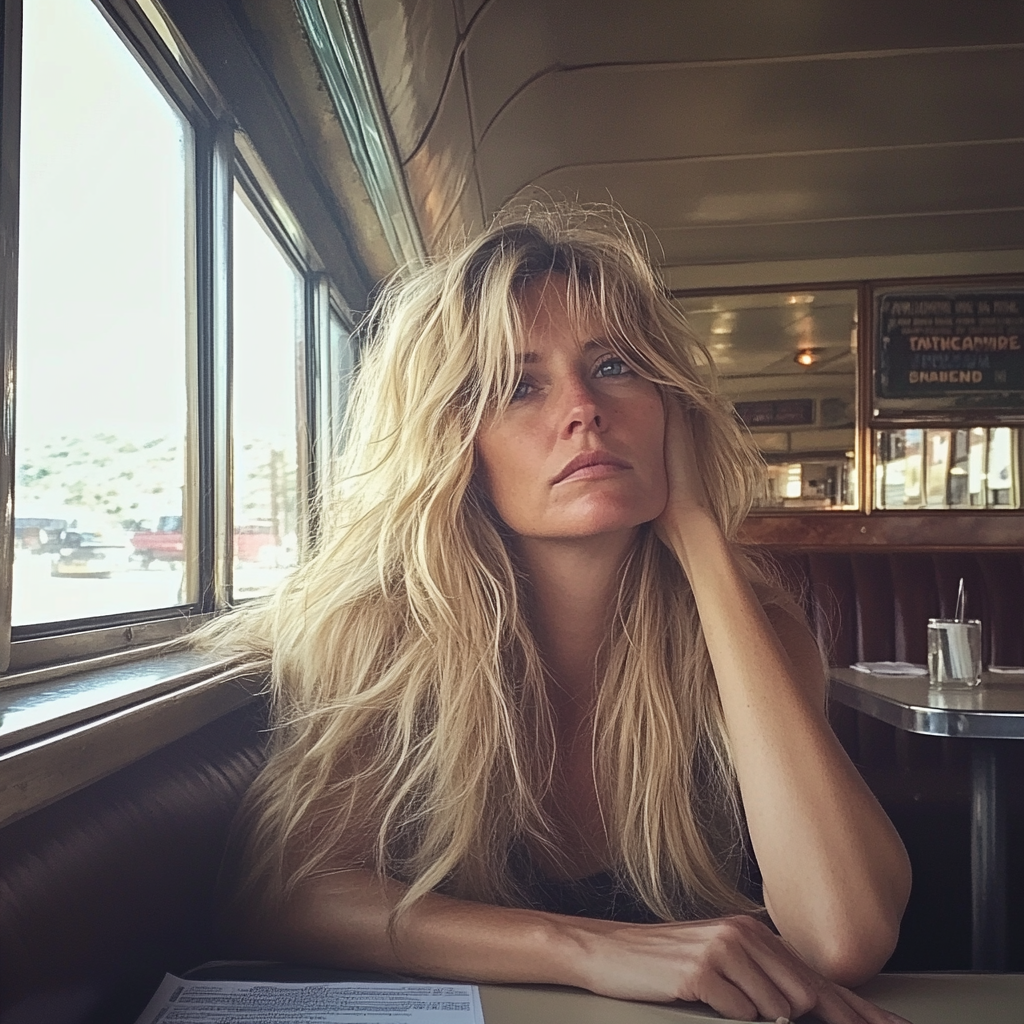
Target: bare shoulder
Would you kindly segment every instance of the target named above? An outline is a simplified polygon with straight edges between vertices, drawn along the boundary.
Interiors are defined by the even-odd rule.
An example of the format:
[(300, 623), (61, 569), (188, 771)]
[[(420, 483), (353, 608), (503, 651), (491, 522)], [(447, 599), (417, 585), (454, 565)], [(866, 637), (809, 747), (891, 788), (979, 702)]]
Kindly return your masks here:
[(755, 584), (754, 589), (769, 621), (790, 660), (797, 677), (806, 687), (810, 695), (824, 705), (826, 690), (825, 659), (803, 611), (790, 594), (779, 588), (764, 584)]

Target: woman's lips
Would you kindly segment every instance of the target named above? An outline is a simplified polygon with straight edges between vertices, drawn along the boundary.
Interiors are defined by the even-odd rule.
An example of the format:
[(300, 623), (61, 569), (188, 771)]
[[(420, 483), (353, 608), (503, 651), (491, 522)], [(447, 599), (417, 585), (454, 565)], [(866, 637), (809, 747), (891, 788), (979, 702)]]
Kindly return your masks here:
[(553, 485), (567, 480), (571, 478), (575, 480), (586, 479), (597, 479), (614, 475), (623, 470), (627, 470), (632, 468), (628, 462), (603, 452), (584, 452), (572, 459), (552, 481)]

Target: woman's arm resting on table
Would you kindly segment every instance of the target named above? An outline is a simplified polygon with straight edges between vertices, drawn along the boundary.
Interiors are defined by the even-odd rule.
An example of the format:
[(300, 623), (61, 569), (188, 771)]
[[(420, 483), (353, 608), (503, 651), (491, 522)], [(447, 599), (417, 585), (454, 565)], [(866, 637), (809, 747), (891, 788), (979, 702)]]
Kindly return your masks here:
[(894, 949), (910, 886), (910, 864), (900, 838), (832, 732), (824, 712), (825, 681), (817, 647), (805, 626), (780, 608), (767, 615), (704, 502), (704, 493), (697, 474), (692, 435), (681, 413), (670, 403), (666, 453), (670, 490), (669, 504), (657, 523), (658, 533), (679, 559), (691, 583), (716, 677), (752, 844), (763, 877), (766, 905), (781, 935), (816, 970), (842, 984), (858, 984), (878, 971)]
[(638, 925), (563, 916), (538, 911), (504, 908), (431, 894), (415, 904), (389, 932), (388, 917), (405, 890), (401, 883), (380, 880), (369, 871), (354, 869), (326, 873), (302, 883), (281, 911), (246, 927), (253, 954), (344, 967), (392, 971), (486, 983), (531, 983), (571, 985), (616, 998), (668, 1002), (678, 999), (704, 1002), (733, 1019), (794, 1018), (812, 1010), (827, 1024), (896, 1024), (903, 1021), (817, 975), (765, 926), (749, 917), (674, 924)]

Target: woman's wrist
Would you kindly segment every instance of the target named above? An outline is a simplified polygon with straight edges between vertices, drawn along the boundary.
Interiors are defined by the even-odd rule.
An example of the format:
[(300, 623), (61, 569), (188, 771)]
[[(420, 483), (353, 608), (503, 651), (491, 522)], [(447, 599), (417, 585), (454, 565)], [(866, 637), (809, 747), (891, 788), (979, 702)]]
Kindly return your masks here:
[(702, 506), (692, 506), (683, 510), (676, 510), (669, 516), (663, 516), (658, 525), (659, 536), (675, 555), (689, 576), (694, 556), (706, 555), (717, 546), (724, 545), (725, 540), (720, 527), (709, 509)]
[(551, 983), (566, 985), (593, 991), (595, 983), (590, 966), (594, 960), (593, 947), (601, 932), (609, 927), (610, 922), (601, 920), (553, 914), (547, 916), (546, 940), (543, 944), (544, 956), (552, 975)]

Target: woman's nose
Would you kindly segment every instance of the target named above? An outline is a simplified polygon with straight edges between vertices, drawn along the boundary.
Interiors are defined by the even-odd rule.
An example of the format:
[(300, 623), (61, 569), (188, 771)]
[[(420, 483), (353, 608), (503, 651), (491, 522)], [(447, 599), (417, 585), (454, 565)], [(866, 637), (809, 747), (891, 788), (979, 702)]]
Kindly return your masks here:
[(596, 393), (588, 380), (580, 376), (573, 374), (566, 378), (560, 391), (559, 413), (561, 422), (561, 431), (565, 437), (570, 437), (581, 430), (591, 429), (601, 431), (605, 418)]

